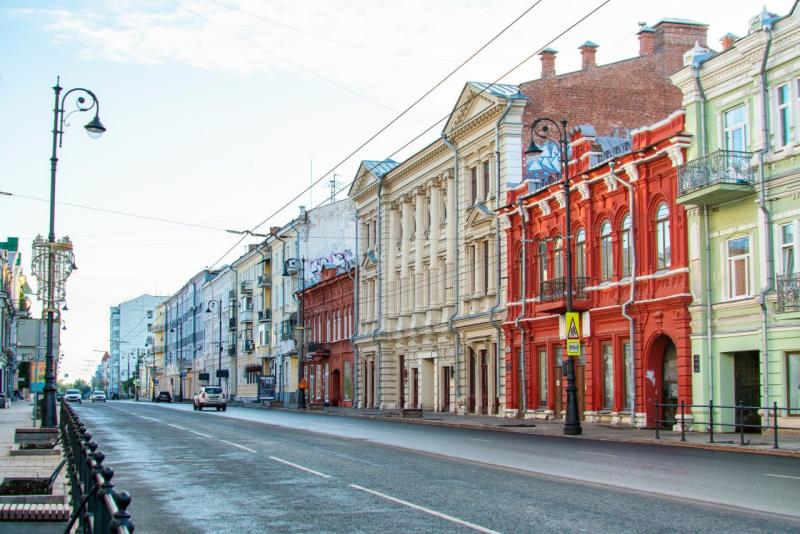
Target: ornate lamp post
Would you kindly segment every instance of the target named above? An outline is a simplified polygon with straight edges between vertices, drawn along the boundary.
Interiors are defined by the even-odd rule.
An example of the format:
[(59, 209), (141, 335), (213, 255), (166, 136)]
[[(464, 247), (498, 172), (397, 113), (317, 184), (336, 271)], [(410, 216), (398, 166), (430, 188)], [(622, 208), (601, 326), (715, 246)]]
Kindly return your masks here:
[(179, 319), (177, 320), (173, 320), (170, 324), (170, 332), (176, 332), (177, 330), (179, 345), (178, 363), (179, 377), (179, 402), (183, 401), (183, 360), (183, 321)]
[[(539, 118), (534, 121), (530, 128), (531, 141), (525, 153), (527, 158), (534, 159), (540, 156), (543, 151), (534, 141), (534, 137), (558, 143), (560, 152), (561, 174), (563, 178), (563, 186), (565, 201), (566, 287), (566, 312), (572, 312), (573, 306), (573, 267), (571, 241), (570, 179), (569, 175), (568, 142), (567, 136), (568, 122), (566, 118), (559, 123), (549, 118)], [(577, 393), (574, 357), (567, 355), (567, 404), (566, 417), (563, 431), (565, 435), (578, 435), (582, 433), (577, 403)]]
[[(298, 313), (297, 328), (300, 333), (298, 344), (298, 384), (304, 377), (304, 331), (303, 302), (301, 298), (298, 298)], [(304, 289), (305, 282), (304, 278), (305, 264), (304, 259), (290, 258), (284, 261), (284, 269), (282, 275), (285, 277), (293, 277), (299, 274), (300, 278), (300, 290)], [(305, 410), (306, 401), (305, 394), (298, 389), (298, 394), (299, 398), (298, 407)], [(304, 396), (300, 397), (301, 393)]]
[(218, 337), (218, 366), (217, 370), (218, 386), (221, 386), (222, 353), (223, 352), (222, 337), (222, 298), (210, 301), (205, 312), (209, 314), (215, 309), (217, 310), (218, 318), (218, 328), (219, 332)]

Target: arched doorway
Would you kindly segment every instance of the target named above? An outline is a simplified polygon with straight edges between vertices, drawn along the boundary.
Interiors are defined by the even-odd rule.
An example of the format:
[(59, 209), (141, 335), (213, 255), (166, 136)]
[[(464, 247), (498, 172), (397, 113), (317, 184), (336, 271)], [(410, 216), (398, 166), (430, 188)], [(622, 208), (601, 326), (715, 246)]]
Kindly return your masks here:
[(644, 387), (645, 411), (647, 415), (647, 425), (653, 427), (656, 423), (656, 404), (662, 405), (658, 409), (659, 426), (672, 429), (677, 411), (676, 407), (680, 401), (679, 394), (678, 357), (676, 345), (669, 336), (661, 334), (651, 342), (646, 361)]

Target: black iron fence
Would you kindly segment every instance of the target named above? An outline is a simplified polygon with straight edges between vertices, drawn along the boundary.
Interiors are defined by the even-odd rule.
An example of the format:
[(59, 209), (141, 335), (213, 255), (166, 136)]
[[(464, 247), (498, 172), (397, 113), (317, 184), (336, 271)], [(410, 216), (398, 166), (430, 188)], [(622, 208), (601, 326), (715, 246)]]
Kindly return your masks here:
[[(540, 298), (541, 302), (549, 302), (558, 301), (566, 299), (567, 291), (567, 277), (561, 277), (540, 282)], [(574, 299), (588, 299), (586, 289), (588, 283), (588, 277), (576, 277), (572, 278), (572, 294)]]
[[(775, 401), (772, 406), (749, 406), (742, 403), (732, 406), (714, 404), (712, 400), (709, 404), (655, 403), (655, 438), (660, 439), (665, 426), (672, 428), (678, 426), (680, 430), (680, 441), (687, 441), (686, 432), (692, 430), (686, 427), (703, 428), (708, 435), (708, 443), (715, 443), (715, 434), (728, 433), (735, 433), (739, 435), (740, 445), (748, 445), (750, 441), (745, 441), (745, 434), (758, 433), (765, 431), (772, 433), (774, 450), (779, 448), (779, 434), (781, 430), (789, 430), (785, 426), (781, 427), (778, 421), (781, 414), (787, 415), (800, 414), (800, 409), (779, 407)], [(721, 417), (726, 412), (727, 417)], [(698, 420), (698, 416), (704, 417)]]
[(777, 312), (783, 312), (800, 311), (800, 273), (796, 274), (779, 275), (777, 278)]
[(678, 189), (680, 195), (713, 185), (720, 184), (752, 185), (755, 178), (755, 168), (751, 167), (749, 163), (754, 153), (741, 151), (719, 150), (710, 154), (693, 160), (679, 167), (678, 172)]
[(117, 492), (111, 482), (115, 472), (111, 467), (103, 465), (105, 454), (98, 449), (97, 443), (91, 440), (91, 436), (73, 408), (62, 400), (59, 426), (65, 454), (70, 487), (72, 512), (69, 523), (64, 532), (71, 532), (77, 521), (78, 531), (87, 534), (102, 533), (127, 534), (135, 532), (131, 516), (127, 509), (131, 501), (130, 495), (126, 491)]

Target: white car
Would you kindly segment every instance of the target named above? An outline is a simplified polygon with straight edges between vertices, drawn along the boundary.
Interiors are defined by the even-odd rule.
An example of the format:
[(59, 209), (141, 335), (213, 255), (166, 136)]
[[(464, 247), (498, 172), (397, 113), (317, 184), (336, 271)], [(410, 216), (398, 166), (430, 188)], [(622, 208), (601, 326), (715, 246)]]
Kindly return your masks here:
[(106, 397), (103, 391), (95, 391), (91, 394), (90, 399), (93, 403), (96, 402), (106, 402)]
[(77, 389), (67, 389), (63, 399), (67, 402), (76, 402), (80, 404), (82, 402), (81, 397), (81, 392)]

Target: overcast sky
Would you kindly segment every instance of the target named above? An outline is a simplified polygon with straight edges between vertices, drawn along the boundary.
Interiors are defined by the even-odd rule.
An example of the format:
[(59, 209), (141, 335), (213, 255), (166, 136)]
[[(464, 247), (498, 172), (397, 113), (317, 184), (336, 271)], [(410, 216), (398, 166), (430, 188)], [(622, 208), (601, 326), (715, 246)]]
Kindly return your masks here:
[[(664, 17), (688, 18), (709, 24), (709, 44), (717, 50), (723, 33), (746, 34), (749, 19), (760, 12), (763, 3), (752, 0), (674, 0), (669, 2), (614, 0), (552, 44), (547, 43), (604, 0), (544, 0), (434, 93), (364, 149), (340, 165), (340, 161), (451, 70), (534, 3), (528, 0), (278, 1), (257, 0), (3, 0), (0, 13), (0, 190), (38, 199), (0, 196), (0, 238), (20, 236), (27, 270), (30, 275), (30, 243), (37, 233), (47, 233), (53, 86), (58, 74), (65, 89), (84, 86), (97, 94), (107, 132), (100, 140), (89, 139), (81, 127), (92, 117), (85, 113), (72, 115), (59, 157), (57, 201), (196, 224), (201, 228), (131, 217), (61, 204), (56, 207), (56, 234), (73, 238), (79, 269), (68, 279), (64, 372), (88, 377), (109, 343), (109, 306), (144, 293), (171, 294), (195, 272), (216, 262), (238, 239), (222, 230), (252, 228), (319, 178), (322, 183), (264, 225), (281, 225), (297, 212), (297, 205), (314, 206), (330, 196), (329, 182), (334, 172), (343, 194), (361, 159), (405, 158), (440, 134), (441, 124), (403, 151), (397, 150), (449, 112), (466, 80), (493, 81), (545, 45), (558, 49), (557, 72), (562, 73), (580, 68), (579, 45), (588, 39), (598, 44), (598, 64), (638, 55), (638, 21), (654, 24)], [(539, 77), (538, 56), (499, 81), (517, 83)], [(793, 0), (769, 0), (766, 7), (782, 16), (789, 11)], [(244, 242), (223, 260), (229, 261), (244, 251)]]

